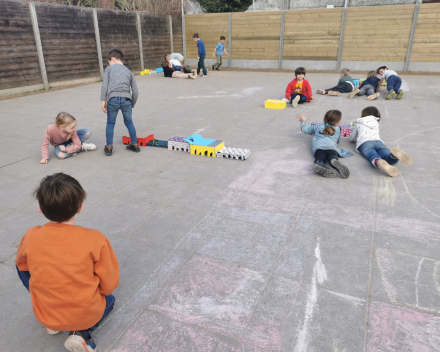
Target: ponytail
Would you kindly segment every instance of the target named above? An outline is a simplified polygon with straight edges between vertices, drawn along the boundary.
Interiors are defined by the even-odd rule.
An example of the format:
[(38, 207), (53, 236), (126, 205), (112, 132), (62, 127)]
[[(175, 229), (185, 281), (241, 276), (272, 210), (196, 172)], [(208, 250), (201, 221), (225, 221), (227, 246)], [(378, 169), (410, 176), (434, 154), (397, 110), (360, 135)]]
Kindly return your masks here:
[(325, 126), (323, 132), (320, 133), (323, 134), (327, 136), (333, 136), (335, 132), (335, 125), (339, 123), (340, 122), (342, 118), (342, 114), (340, 111), (336, 110), (330, 110), (325, 114), (324, 119)]
[(331, 136), (335, 133), (335, 129), (334, 127), (329, 125), (330, 124), (326, 124), (322, 133), (323, 134), (327, 136)]

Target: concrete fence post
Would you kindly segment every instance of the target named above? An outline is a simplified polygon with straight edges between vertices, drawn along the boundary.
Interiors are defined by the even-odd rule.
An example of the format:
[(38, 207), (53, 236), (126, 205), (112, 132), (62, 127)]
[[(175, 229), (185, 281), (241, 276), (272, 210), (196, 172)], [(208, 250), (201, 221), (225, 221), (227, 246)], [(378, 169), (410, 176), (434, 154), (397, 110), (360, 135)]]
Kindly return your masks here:
[(39, 29), (37, 17), (35, 8), (35, 4), (32, 2), (30, 2), (29, 5), (32, 22), (33, 30), (35, 39), (38, 58), (39, 62), (40, 70), (45, 90), (49, 90), (49, 87), (47, 75), (45, 64), (44, 56), (42, 46)]
[(137, 25), (138, 39), (140, 56), (141, 70), (142, 71), (146, 70), (145, 69), (144, 64), (143, 52), (142, 35), (141, 26), (140, 13), (138, 12), (136, 13), (137, 21)]
[(279, 55), (278, 69), (282, 69), (283, 53), (283, 48), (284, 34), (285, 16), (285, 10), (283, 10), (282, 13), (281, 19), (280, 36)]
[(183, 55), (185, 60), (187, 59), (186, 46), (186, 38), (185, 21), (185, 16), (182, 9), (182, 28), (183, 46)]
[(229, 52), (228, 61), (228, 67), (231, 67), (232, 65), (232, 52), (231, 54), (232, 48), (232, 14), (230, 13), (228, 13), (228, 54)]
[(417, 1), (414, 11), (413, 20), (410, 35), (407, 52), (406, 58), (403, 71), (406, 72), (409, 68), (411, 57), (413, 44), (417, 23), (419, 10), (420, 8), (420, 3), (421, 2)]
[(340, 70), (341, 68), (342, 54), (343, 50), (343, 46), (345, 30), (347, 11), (348, 0), (345, 0), (342, 17), (340, 35), (339, 46), (338, 53), (338, 57), (337, 61), (336, 70)]
[(99, 27), (98, 22), (97, 11), (94, 7), (93, 10), (93, 19), (94, 25), (95, 37), (97, 48), (98, 59), (100, 72), (101, 78), (102, 80), (104, 77), (104, 71), (103, 64), (101, 47), (100, 38)]
[(173, 30), (172, 17), (173, 16), (169, 15), (169, 23), (170, 39), (170, 48), (172, 54), (174, 52), (173, 35)]

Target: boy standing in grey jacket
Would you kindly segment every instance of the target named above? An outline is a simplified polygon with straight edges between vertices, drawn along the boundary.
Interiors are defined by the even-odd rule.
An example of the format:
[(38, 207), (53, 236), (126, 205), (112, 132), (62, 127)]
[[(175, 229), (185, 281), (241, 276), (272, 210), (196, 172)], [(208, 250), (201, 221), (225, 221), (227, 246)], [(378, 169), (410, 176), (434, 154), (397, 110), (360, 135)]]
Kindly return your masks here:
[(114, 128), (119, 110), (122, 111), (124, 122), (129, 132), (131, 143), (126, 149), (135, 152), (141, 152), (137, 141), (136, 130), (132, 121), (132, 109), (135, 105), (138, 97), (138, 91), (135, 78), (131, 71), (124, 65), (124, 55), (119, 49), (113, 49), (108, 54), (108, 61), (109, 65), (105, 70), (101, 93), (102, 109), (107, 115), (106, 138), (106, 144), (104, 151), (107, 156), (112, 156)]

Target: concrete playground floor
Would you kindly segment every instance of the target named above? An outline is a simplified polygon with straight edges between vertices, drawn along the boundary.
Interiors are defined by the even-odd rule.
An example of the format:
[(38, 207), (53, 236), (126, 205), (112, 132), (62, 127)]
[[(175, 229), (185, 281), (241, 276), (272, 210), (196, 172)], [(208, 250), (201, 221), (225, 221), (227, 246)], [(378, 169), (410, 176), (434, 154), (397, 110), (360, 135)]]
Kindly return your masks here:
[[(77, 225), (98, 229), (108, 237), (120, 262), (120, 280), (114, 310), (93, 335), (99, 351), (294, 352), (365, 352), (394, 351), (417, 352), (440, 351), (440, 82), (437, 76), (403, 76), (405, 94), (402, 100), (385, 101), (385, 89), (378, 100), (370, 102), (364, 97), (335, 97), (315, 95), (314, 102), (277, 111), (263, 108), (265, 99), (281, 98), (293, 73), (209, 72), (209, 77), (194, 81), (164, 79), (162, 75), (136, 76), (141, 94), (133, 118), (138, 132), (154, 133), (159, 140), (199, 133), (208, 138), (225, 140), (226, 146), (251, 149), (253, 155), (245, 161), (194, 156), (187, 153), (146, 147), (138, 155), (125, 150), (121, 138), (127, 132), (120, 115), (115, 131), (115, 148), (113, 157), (104, 156), (106, 115), (100, 110), (100, 83), (0, 101), (0, 352), (61, 351), (68, 333), (49, 336), (33, 315), (31, 297), (18, 279), (14, 265), (16, 249), (27, 228), (47, 222), (37, 209), (31, 193), (45, 175), (61, 171), (77, 178), (88, 193), (84, 211), (77, 218)], [(296, 113), (309, 114), (309, 122), (321, 122), (327, 109), (340, 109), (344, 125), (359, 117), (363, 107), (376, 105), (382, 113), (381, 135), (388, 147), (397, 146), (413, 156), (413, 166), (397, 165), (401, 175), (392, 179), (370, 165), (359, 153), (342, 161), (351, 171), (350, 179), (324, 179), (312, 171), (311, 137), (300, 132)], [(90, 128), (93, 133), (89, 141), (97, 145), (97, 151), (81, 153), (67, 160), (56, 159), (51, 146), (49, 164), (40, 166), (40, 147), (46, 128), (61, 110), (76, 116), (79, 128)], [(314, 90), (333, 86), (339, 78), (334, 74), (306, 74)], [(354, 152), (354, 145), (343, 137), (339, 145)]]

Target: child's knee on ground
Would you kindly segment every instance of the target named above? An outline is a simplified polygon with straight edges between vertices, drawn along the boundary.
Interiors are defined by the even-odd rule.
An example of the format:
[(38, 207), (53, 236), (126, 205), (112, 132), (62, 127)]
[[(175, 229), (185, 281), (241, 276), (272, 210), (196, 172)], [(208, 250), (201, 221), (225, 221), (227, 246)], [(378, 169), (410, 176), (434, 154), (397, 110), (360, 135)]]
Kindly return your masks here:
[(58, 156), (60, 159), (64, 159), (65, 158), (65, 154), (63, 152), (59, 152), (58, 155)]

